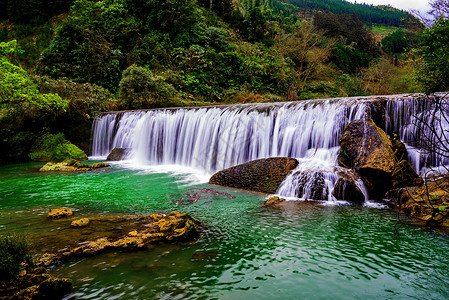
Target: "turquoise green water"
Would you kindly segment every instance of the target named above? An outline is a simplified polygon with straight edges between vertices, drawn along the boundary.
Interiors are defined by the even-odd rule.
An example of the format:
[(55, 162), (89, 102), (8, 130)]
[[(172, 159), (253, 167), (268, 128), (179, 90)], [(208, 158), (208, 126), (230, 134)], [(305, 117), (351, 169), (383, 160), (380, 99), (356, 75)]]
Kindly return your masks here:
[[(140, 252), (109, 252), (101, 255), (67, 261), (53, 267), (52, 272), (73, 279), (74, 290), (68, 299), (407, 299), (449, 299), (447, 280), (449, 276), (449, 236), (409, 225), (398, 225), (400, 238), (395, 237), (393, 229), (398, 216), (389, 209), (341, 206), (308, 205), (293, 211), (262, 209), (263, 195), (205, 185), (189, 186), (179, 181), (183, 177), (125, 169), (117, 165), (107, 172), (75, 174), (41, 174), (30, 168), (32, 164), (0, 165), (0, 232), (14, 232), (25, 233), (31, 239), (50, 231), (59, 230), (45, 215), (51, 207), (70, 206), (77, 216), (105, 213), (121, 213), (138, 214), (178, 210), (190, 213), (208, 225), (197, 242), (180, 245), (162, 245)], [(236, 196), (211, 195), (189, 205), (176, 205), (177, 196), (169, 196), (184, 193), (195, 187), (210, 188)]]

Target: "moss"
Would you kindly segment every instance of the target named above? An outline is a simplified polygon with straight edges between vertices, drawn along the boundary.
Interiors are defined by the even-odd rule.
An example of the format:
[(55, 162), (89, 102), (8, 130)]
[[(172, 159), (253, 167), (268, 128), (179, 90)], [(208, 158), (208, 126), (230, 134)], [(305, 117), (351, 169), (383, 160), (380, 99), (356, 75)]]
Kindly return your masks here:
[(37, 139), (37, 143), (33, 146), (29, 155), (30, 158), (35, 161), (62, 161), (66, 159), (70, 159), (83, 160), (87, 159), (87, 155), (83, 151), (73, 144), (66, 140), (62, 133), (54, 134), (46, 133), (41, 138)]

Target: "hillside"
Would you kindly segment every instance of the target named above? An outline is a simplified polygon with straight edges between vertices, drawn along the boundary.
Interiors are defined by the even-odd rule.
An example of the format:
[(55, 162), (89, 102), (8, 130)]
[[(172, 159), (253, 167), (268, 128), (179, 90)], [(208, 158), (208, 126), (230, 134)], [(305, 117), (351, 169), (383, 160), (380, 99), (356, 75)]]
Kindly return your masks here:
[(313, 11), (311, 12), (321, 11), (330, 12), (336, 14), (349, 14), (356, 13), (362, 22), (369, 24), (381, 24), (391, 26), (402, 26), (410, 18), (414, 18), (406, 12), (386, 6), (376, 6), (365, 4), (355, 4), (342, 0), (322, 0), (318, 1), (310, 0), (281, 0), (282, 2), (293, 5), (301, 11)]
[[(223, 0), (208, 0), (175, 0), (168, 2), (161, 0), (105, 0), (101, 1), (75, 0), (70, 7), (68, 1), (47, 1), (0, 0), (4, 9), (0, 14), (0, 42), (5, 43), (4, 61), (8, 63), (2, 70), (6, 76), (4, 80), (20, 75), (42, 93), (61, 96), (56, 103), (67, 104), (67, 108), (54, 112), (47, 106), (47, 112), (26, 108), (26, 97), (13, 105), (4, 101), (0, 103), (2, 109), (0, 138), (8, 144), (15, 139), (20, 146), (24, 140), (31, 141), (44, 130), (55, 134), (62, 131), (70, 140), (82, 143), (93, 116), (103, 110), (133, 109), (223, 103), (267, 102), (328, 97), (400, 93), (421, 91), (414, 78), (413, 66), (406, 62), (405, 51), (416, 43), (416, 30), (393, 31), (379, 42), (356, 12), (338, 14), (338, 8), (359, 7), (368, 11), (373, 9), (381, 15), (392, 16), (400, 11), (379, 9), (368, 6), (349, 6), (341, 1), (322, 1), (329, 9), (303, 8), (275, 0), (247, 0), (243, 1)], [(302, 9), (308, 13), (307, 19), (298, 18)], [(385, 24), (396, 24), (389, 17), (385, 17)], [(17, 40), (17, 46), (5, 42)], [(25, 131), (32, 135), (16, 136)], [(12, 155), (19, 152), (10, 147)], [(17, 92), (21, 92), (22, 86), (17, 86)], [(63, 123), (78, 124), (72, 127)]]

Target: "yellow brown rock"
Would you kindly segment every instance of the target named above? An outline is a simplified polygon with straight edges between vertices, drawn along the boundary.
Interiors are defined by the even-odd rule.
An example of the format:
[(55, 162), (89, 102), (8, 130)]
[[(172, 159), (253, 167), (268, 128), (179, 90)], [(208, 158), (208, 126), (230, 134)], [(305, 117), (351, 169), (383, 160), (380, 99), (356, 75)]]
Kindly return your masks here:
[(42, 267), (35, 267), (27, 266), (20, 276), (10, 279), (4, 280), (0, 280), (0, 299), (61, 299), (70, 292), (72, 288), (72, 284), (70, 280), (65, 278), (58, 278), (53, 275), (48, 273), (46, 269)]
[(348, 124), (340, 140), (340, 153), (338, 157), (338, 162), (340, 166), (352, 169), (362, 178), (368, 190), (371, 199), (382, 199), (386, 191), (394, 187), (397, 187), (422, 184), (422, 180), (411, 167), (404, 157), (406, 158), (406, 154), (405, 146), (399, 141), (397, 136), (392, 136), (391, 140), (383, 130), (378, 127), (370, 118), (360, 120), (356, 120)]
[(72, 159), (68, 159), (61, 162), (49, 162), (39, 169), (39, 171), (44, 172), (84, 172), (89, 171), (95, 169), (109, 167), (110, 165), (102, 162), (90, 165), (80, 163), (79, 161)]
[(69, 208), (58, 208), (56, 209), (52, 209), (48, 214), (48, 218), (53, 219), (58, 219), (66, 217), (73, 215), (73, 213), (71, 209)]

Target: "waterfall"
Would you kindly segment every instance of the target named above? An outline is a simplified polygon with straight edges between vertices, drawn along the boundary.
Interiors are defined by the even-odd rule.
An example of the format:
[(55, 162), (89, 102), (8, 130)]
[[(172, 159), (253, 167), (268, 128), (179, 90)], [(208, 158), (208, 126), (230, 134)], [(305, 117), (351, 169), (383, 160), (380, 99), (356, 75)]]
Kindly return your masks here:
[[(324, 149), (328, 150), (338, 148), (338, 141), (347, 123), (363, 116), (366, 111), (366, 103), (352, 100), (343, 101), (329, 100), (316, 100), (292, 103), (274, 104), (235, 105), (220, 107), (211, 107), (192, 109), (171, 109), (125, 112), (118, 114), (105, 114), (95, 121), (93, 132), (93, 146), (92, 155), (96, 157), (104, 157), (115, 147), (131, 149), (129, 158), (143, 165), (174, 164), (204, 169), (210, 173), (255, 159), (282, 156), (301, 158), (309, 156), (312, 150)], [(336, 155), (332, 155), (327, 159), (335, 160)]]
[[(391, 96), (375, 98), (371, 97), (359, 98), (326, 99), (264, 104), (248, 104), (194, 108), (158, 109), (103, 114), (94, 121), (92, 153), (93, 157), (106, 157), (114, 147), (128, 148), (128, 159), (135, 164), (142, 166), (171, 165), (183, 166), (199, 169), (209, 174), (229, 167), (256, 159), (281, 156), (297, 158), (300, 163), (297, 169), (289, 175), (278, 190), (278, 194), (291, 197), (331, 199), (333, 187), (337, 179), (334, 169), (339, 149), (339, 140), (345, 127), (349, 122), (362, 118), (373, 109), (373, 102), (380, 101), (383, 108), (382, 112), (386, 133), (397, 132), (402, 140), (407, 141), (409, 158), (416, 170), (420, 170), (426, 162), (438, 159), (420, 152), (413, 140), (422, 129), (412, 125), (415, 117), (429, 109), (429, 103), (414, 96), (404, 96), (397, 98)], [(312, 188), (312, 182), (319, 182), (327, 188), (320, 191)]]
[(389, 134), (395, 131), (406, 146), (408, 153), (408, 159), (416, 171), (422, 175), (430, 171), (429, 169), (436, 170), (440, 166), (449, 165), (449, 158), (447, 153), (439, 153), (437, 151), (430, 153), (420, 148), (420, 140), (426, 139), (430, 144), (445, 143), (445, 148), (449, 149), (448, 143), (449, 137), (449, 122), (447, 114), (449, 110), (448, 103), (448, 98), (442, 95), (436, 95), (442, 97), (441, 105), (436, 108), (434, 98), (426, 99), (422, 97), (409, 97), (399, 100), (390, 100), (386, 102), (385, 109), (385, 131)]

